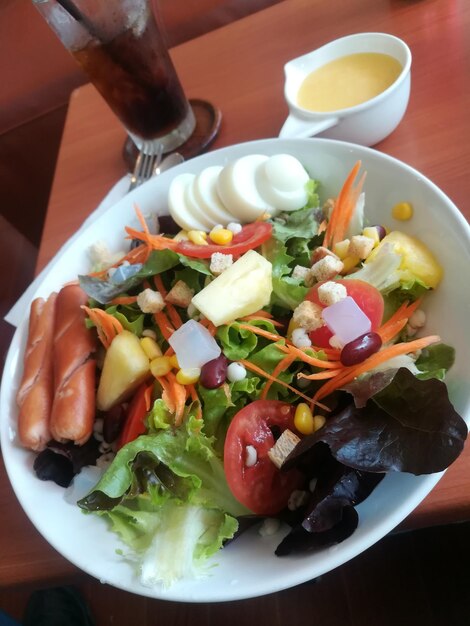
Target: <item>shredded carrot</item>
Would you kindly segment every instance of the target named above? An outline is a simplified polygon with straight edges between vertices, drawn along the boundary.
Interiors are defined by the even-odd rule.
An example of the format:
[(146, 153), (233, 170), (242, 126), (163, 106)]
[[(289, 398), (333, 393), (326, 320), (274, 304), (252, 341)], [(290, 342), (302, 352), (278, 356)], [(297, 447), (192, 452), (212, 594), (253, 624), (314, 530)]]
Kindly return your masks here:
[(365, 179), (364, 173), (356, 187), (354, 187), (354, 182), (361, 166), (361, 161), (358, 160), (348, 175), (339, 194), (330, 217), (325, 233), (323, 245), (330, 248), (336, 243), (344, 239), (345, 234), (351, 219)]
[(82, 308), (87, 314), (90, 319), (95, 325), (97, 329), (98, 337), (106, 349), (108, 349), (114, 337), (123, 331), (123, 326), (115, 317), (98, 308), (90, 308), (82, 304)]
[(195, 386), (192, 384), (187, 386), (191, 398), (193, 402), (198, 402), (199, 404), (199, 408), (196, 417), (196, 419), (202, 419), (202, 413), (201, 402), (196, 390)]
[(166, 376), (170, 384), (172, 397), (174, 399), (175, 407), (175, 426), (180, 426), (183, 420), (186, 400), (186, 395), (187, 391), (185, 386), (177, 382), (175, 374), (173, 372), (169, 372)]
[(343, 372), (344, 372), (344, 368), (339, 368), (335, 369), (332, 369), (308, 375), (302, 372), (297, 373), (297, 378), (306, 378), (310, 380), (320, 380), (333, 378)]
[[(384, 348), (359, 364), (355, 366), (345, 367), (343, 372), (338, 374), (338, 376), (324, 384), (315, 394), (313, 398), (314, 401), (320, 400), (339, 388), (355, 379), (358, 376), (376, 367), (382, 363), (396, 356), (413, 352), (424, 348), (433, 343), (440, 342), (440, 336), (434, 335), (414, 340), (410, 342), (404, 342), (392, 345)], [(309, 375), (305, 377), (310, 379), (313, 375)]]
[(283, 352), (289, 353), (293, 355), (297, 358), (308, 364), (313, 366), (318, 367), (325, 369), (331, 369), (338, 367), (337, 361), (333, 363), (327, 360), (318, 359), (318, 358), (308, 355), (302, 350), (292, 345), (285, 346), (281, 345), (276, 346)]
[(179, 246), (179, 242), (167, 237), (160, 235), (147, 234), (147, 233), (138, 231), (130, 227), (126, 226), (125, 229), (130, 239), (136, 239), (141, 241), (151, 250), (162, 250), (167, 249), (174, 250)]
[(168, 341), (171, 336), (175, 330), (165, 313), (161, 311), (154, 314), (154, 318), (164, 338)]
[(263, 320), (268, 320), (273, 326), (278, 327), (282, 327), (283, 325), (282, 323), (268, 317), (264, 315), (259, 314), (265, 312), (259, 312), (257, 313), (256, 313), (239, 318), (239, 321)]
[[(136, 263), (145, 263), (148, 259), (151, 250), (145, 245), (142, 244), (135, 248), (121, 258), (115, 263), (110, 267), (114, 268), (120, 266), (123, 262), (127, 261), (131, 264)], [(110, 268), (105, 269), (100, 271), (88, 273), (90, 277), (101, 277), (105, 275)]]
[[(171, 322), (176, 329), (182, 326), (183, 322), (179, 314), (173, 304), (166, 302), (166, 309)], [(161, 295), (164, 300), (167, 295), (167, 291), (163, 283), (161, 276), (158, 274), (154, 276), (154, 280), (155, 286)]]
[(325, 220), (323, 220), (320, 224), (318, 228), (318, 233), (319, 235), (326, 231), (327, 227), (327, 221)]
[(152, 396), (153, 384), (149, 384), (145, 389), (144, 393), (144, 397), (146, 410), (147, 412), (150, 411), (151, 405)]
[(217, 328), (209, 319), (205, 318), (204, 318), (199, 321), (200, 324), (206, 328), (212, 336), (216, 336), (215, 335), (217, 331)]
[(422, 301), (422, 297), (411, 304), (404, 302), (386, 322), (376, 331), (381, 336), (383, 344), (394, 338), (406, 325), (411, 316), (420, 305)]
[(255, 334), (257, 334), (272, 341), (276, 342), (284, 338), (283, 336), (274, 334), (261, 328), (251, 325), (241, 323), (243, 324), (239, 324), (239, 327), (244, 329), (249, 330)]
[(137, 300), (137, 296), (121, 296), (113, 299), (108, 303), (111, 305), (123, 305), (132, 304), (136, 302)]
[(163, 283), (163, 281), (160, 274), (157, 274), (153, 276), (154, 280), (155, 286), (160, 293), (163, 299), (165, 299), (167, 295), (167, 291)]
[(290, 385), (279, 379), (269, 374), (262, 369), (255, 365), (249, 361), (243, 360), (238, 360), (245, 368), (250, 370), (271, 381), (272, 383), (276, 383), (288, 389), (300, 397), (304, 399), (310, 403), (312, 399)]
[(260, 399), (265, 399), (269, 390), (273, 383), (278, 377), (280, 373), (288, 368), (293, 362), (297, 357), (294, 355), (288, 355), (280, 361), (274, 369), (272, 373), (272, 378), (267, 381), (260, 395)]
[(408, 322), (408, 318), (403, 318), (405, 319), (395, 321), (394, 323), (385, 325), (377, 330), (376, 333), (380, 335), (383, 344), (387, 343), (397, 336), (400, 331), (406, 326)]
[(176, 406), (175, 401), (172, 394), (170, 382), (164, 377), (157, 377), (157, 379), (163, 389), (162, 394), (162, 398), (171, 414), (174, 414), (176, 410)]
[(134, 203), (134, 209), (140, 223), (143, 229), (145, 234), (149, 235), (151, 233), (150, 232), (144, 217), (140, 209), (136, 203)]

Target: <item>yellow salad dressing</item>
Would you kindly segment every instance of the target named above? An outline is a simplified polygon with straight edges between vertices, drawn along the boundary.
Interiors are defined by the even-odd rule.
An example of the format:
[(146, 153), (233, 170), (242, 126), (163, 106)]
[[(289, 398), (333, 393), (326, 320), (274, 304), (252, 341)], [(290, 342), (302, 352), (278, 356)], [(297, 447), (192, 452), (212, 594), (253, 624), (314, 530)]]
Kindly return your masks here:
[(299, 106), (310, 111), (325, 112), (348, 108), (364, 102), (376, 96), (393, 84), (400, 74), (403, 68), (399, 61), (389, 55), (381, 53), (357, 53), (335, 59), (308, 74), (302, 83), (298, 93), (297, 102)]

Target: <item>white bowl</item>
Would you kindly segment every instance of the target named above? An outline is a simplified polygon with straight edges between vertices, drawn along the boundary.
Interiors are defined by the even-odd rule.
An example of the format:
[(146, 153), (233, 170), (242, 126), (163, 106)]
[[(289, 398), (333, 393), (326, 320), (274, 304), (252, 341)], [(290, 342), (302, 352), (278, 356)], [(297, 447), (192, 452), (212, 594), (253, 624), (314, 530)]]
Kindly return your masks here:
[[(271, 537), (260, 537), (254, 528), (219, 553), (212, 561), (217, 564), (208, 580), (182, 581), (168, 589), (143, 587), (136, 578), (133, 567), (115, 552), (116, 548), (123, 547), (101, 518), (84, 514), (63, 499), (63, 490), (55, 484), (39, 482), (32, 473), (33, 454), (19, 447), (15, 441), (16, 415), (15, 394), (21, 372), (21, 362), (27, 331), (26, 318), (15, 335), (6, 361), (1, 390), (0, 405), (2, 450), (8, 474), (21, 505), (37, 529), (56, 550), (78, 567), (102, 581), (137, 594), (169, 600), (199, 602), (236, 600), (271, 593), (312, 579), (338, 566), (362, 552), (390, 531), (414, 509), (439, 480), (441, 474), (417, 477), (404, 474), (389, 474), (367, 500), (357, 507), (360, 520), (356, 533), (342, 543), (307, 555), (278, 558), (273, 553), (284, 532)], [(450, 396), (456, 408), (468, 423), (470, 418), (470, 393), (467, 357), (470, 352), (470, 334), (467, 330), (470, 313), (470, 303), (462, 287), (470, 282), (470, 230), (466, 221), (451, 201), (431, 182), (414, 169), (384, 154), (355, 145), (320, 139), (289, 140), (271, 139), (237, 145), (206, 154), (185, 163), (138, 188), (100, 217), (72, 244), (63, 261), (50, 271), (36, 293), (45, 296), (75, 276), (88, 270), (87, 247), (95, 241), (103, 238), (116, 250), (122, 247), (124, 226), (134, 222), (133, 203), (137, 203), (143, 211), (165, 210), (169, 183), (177, 173), (188, 172), (197, 173), (208, 165), (223, 164), (243, 155), (289, 153), (299, 158), (313, 177), (321, 181), (320, 194), (323, 199), (336, 195), (353, 164), (360, 158), (368, 174), (365, 185), (367, 217), (374, 223), (382, 223), (418, 236), (432, 249), (446, 270), (437, 292), (426, 299), (427, 331), (440, 333), (444, 342), (457, 347), (456, 361), (448, 376)], [(415, 213), (411, 221), (397, 223), (391, 217), (391, 207), (399, 201), (412, 202)]]
[[(290, 112), (278, 136), (285, 138), (295, 138), (310, 137), (320, 134), (324, 137), (370, 146), (384, 139), (397, 127), (404, 115), (409, 101), (411, 74), (411, 53), (409, 47), (400, 39), (387, 33), (358, 33), (332, 41), (317, 49), (290, 61), (284, 66), (285, 78), (284, 93)], [(368, 52), (387, 54), (395, 58), (403, 68), (394, 83), (378, 95), (358, 105), (343, 109), (324, 113), (310, 111), (297, 105), (297, 95), (302, 82), (309, 73), (338, 58), (352, 54)]]

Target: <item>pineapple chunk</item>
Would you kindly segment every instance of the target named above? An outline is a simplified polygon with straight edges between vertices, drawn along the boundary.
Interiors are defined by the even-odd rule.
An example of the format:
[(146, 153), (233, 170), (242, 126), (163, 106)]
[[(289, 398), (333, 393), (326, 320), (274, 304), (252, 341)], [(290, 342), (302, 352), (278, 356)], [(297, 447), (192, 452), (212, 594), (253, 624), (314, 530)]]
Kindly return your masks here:
[(270, 262), (253, 250), (249, 250), (201, 291), (192, 298), (192, 302), (197, 309), (217, 327), (249, 314), (254, 313), (269, 303), (272, 291), (272, 266)]
[(393, 247), (393, 251), (402, 256), (402, 261), (400, 266), (400, 270), (408, 271), (423, 282), (428, 288), (436, 288), (442, 278), (443, 270), (431, 252), (421, 241), (402, 232), (398, 231), (393, 231), (387, 235), (383, 239), (367, 258), (365, 262), (368, 263), (374, 259), (384, 245), (389, 244)]
[(143, 349), (137, 336), (128, 330), (124, 330), (114, 338), (106, 353), (97, 393), (97, 409), (106, 411), (126, 399), (149, 375), (149, 359)]

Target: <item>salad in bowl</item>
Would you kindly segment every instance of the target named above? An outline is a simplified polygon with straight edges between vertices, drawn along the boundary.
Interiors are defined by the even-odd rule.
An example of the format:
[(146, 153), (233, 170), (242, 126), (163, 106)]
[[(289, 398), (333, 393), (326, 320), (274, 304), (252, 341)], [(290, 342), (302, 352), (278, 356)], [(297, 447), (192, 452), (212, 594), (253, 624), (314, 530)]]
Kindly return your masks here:
[[(9, 439), (2, 430), (7, 468), (20, 501), (46, 538), (82, 568), (116, 585), (155, 597), (204, 601), (241, 598), (277, 590), (311, 578), (351, 558), (395, 526), (420, 501), (464, 448), (468, 405), (459, 312), (454, 308), (456, 259), (441, 240), (460, 230), (453, 246), (468, 257), (468, 227), (451, 202), (428, 181), (399, 162), (371, 150), (327, 140), (268, 140), (229, 148), (200, 157), (143, 186), (89, 228), (74, 246), (81, 259), (69, 255), (74, 268), (59, 267), (46, 278), (9, 358), (16, 380), (5, 400), (11, 408)], [(51, 533), (44, 514), (38, 514), (32, 501), (36, 498), (64, 513), (66, 523), (85, 548), (89, 560)], [(33, 484), (34, 498), (23, 489)], [(20, 479), (13, 472), (22, 463)]]

